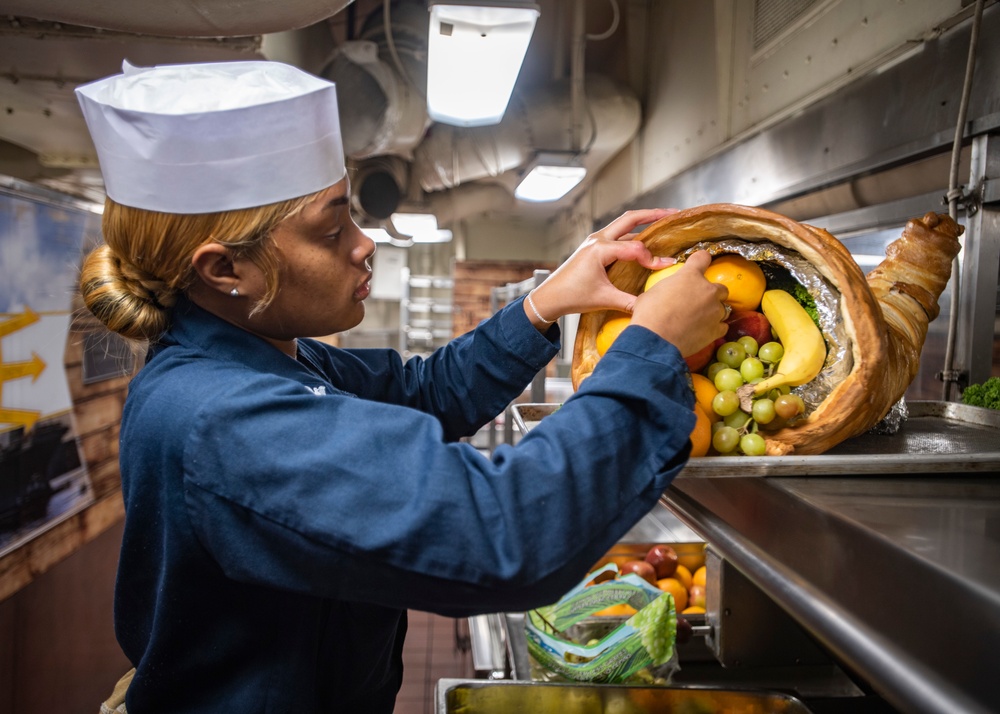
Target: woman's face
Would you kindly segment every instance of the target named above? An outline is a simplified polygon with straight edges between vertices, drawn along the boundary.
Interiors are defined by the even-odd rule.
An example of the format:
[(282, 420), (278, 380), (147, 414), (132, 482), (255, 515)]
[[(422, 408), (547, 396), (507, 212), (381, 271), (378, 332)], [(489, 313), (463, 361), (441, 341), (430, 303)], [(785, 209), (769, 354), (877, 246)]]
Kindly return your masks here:
[(369, 261), (375, 250), (375, 243), (362, 232), (351, 217), (349, 207), (349, 183), (345, 178), (322, 193), (299, 212), (278, 224), (272, 234), (279, 262), (279, 290), (274, 300), (266, 309), (250, 318), (245, 327), (271, 341), (288, 341), (300, 337), (315, 337), (333, 334), (358, 326), (365, 314), (364, 300), (370, 293), (371, 268)]

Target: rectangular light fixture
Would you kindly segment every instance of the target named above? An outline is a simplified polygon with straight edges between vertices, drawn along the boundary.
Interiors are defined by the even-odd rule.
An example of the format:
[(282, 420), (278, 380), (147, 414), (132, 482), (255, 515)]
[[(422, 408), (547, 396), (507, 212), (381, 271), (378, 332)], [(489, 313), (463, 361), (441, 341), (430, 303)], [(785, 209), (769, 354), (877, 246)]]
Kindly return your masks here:
[(431, 0), (429, 4), (430, 22), (428, 49), (427, 108), (431, 120), (458, 126), (483, 126), (497, 123), (502, 119), (540, 12), (536, 3), (513, 0)]
[(548, 202), (560, 199), (578, 185), (586, 177), (586, 170), (572, 154), (549, 153), (541, 152), (533, 162), (530, 169), (515, 190), (515, 197), (520, 200), (532, 202)]
[(400, 213), (392, 213), (390, 219), (393, 227), (398, 234), (411, 237), (413, 243), (439, 243), (452, 241), (453, 236), (452, 231), (438, 228), (436, 216), (432, 214), (420, 213)]

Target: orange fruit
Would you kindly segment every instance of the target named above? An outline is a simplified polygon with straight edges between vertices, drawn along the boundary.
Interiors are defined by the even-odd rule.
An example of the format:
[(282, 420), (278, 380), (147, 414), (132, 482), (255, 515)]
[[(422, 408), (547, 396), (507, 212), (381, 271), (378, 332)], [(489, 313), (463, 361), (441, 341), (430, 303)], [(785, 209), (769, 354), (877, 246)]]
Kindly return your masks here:
[(678, 580), (689, 591), (693, 583), (692, 579), (692, 575), (688, 568), (682, 565), (678, 565), (672, 577)]
[(711, 445), (712, 435), (711, 421), (698, 404), (694, 404), (694, 412), (696, 416), (696, 423), (690, 435), (690, 439), (692, 443), (691, 457), (701, 457), (707, 454)]
[(687, 606), (688, 600), (688, 592), (681, 582), (673, 578), (664, 578), (657, 581), (657, 586), (662, 590), (669, 593), (673, 596), (676, 610), (678, 611), (682, 610)]
[(766, 287), (766, 279), (761, 269), (755, 262), (735, 254), (724, 254), (716, 257), (705, 271), (705, 276), (710, 282), (726, 286), (730, 293), (725, 302), (735, 310), (757, 310)]
[(684, 615), (697, 614), (705, 614), (706, 611), (704, 607), (694, 606), (689, 606), (680, 613)]
[(694, 373), (691, 376), (697, 405), (701, 407), (707, 417), (712, 421), (716, 421), (722, 418), (712, 409), (712, 401), (719, 391), (715, 386), (713, 381), (700, 374)]
[(703, 546), (692, 551), (685, 548), (678, 551), (679, 564), (683, 565), (692, 573), (705, 564), (704, 550)]
[(698, 585), (704, 587), (706, 583), (706, 569), (704, 565), (696, 570), (693, 574), (692, 579), (692, 585)]
[(622, 313), (617, 316), (611, 317), (604, 322), (598, 332), (596, 338), (596, 348), (600, 356), (604, 355), (614, 341), (629, 324), (631, 319), (629, 315)]
[(592, 614), (595, 616), (631, 616), (637, 612), (634, 608), (627, 604), (617, 604), (594, 613)]
[(661, 269), (651, 272), (647, 279), (643, 290), (649, 290), (650, 288), (661, 280), (678, 271), (683, 265), (683, 263), (676, 263)]

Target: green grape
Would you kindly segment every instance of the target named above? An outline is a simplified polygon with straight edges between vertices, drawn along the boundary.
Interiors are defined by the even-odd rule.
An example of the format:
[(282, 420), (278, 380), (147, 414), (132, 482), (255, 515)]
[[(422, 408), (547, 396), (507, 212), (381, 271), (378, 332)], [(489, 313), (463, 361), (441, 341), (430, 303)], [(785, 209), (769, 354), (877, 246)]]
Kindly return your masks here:
[(774, 406), (776, 414), (783, 419), (788, 419), (801, 414), (805, 412), (805, 406), (803, 400), (798, 395), (790, 394), (783, 394), (774, 401)]
[(758, 353), (758, 358), (765, 363), (774, 364), (778, 363), (783, 356), (783, 348), (781, 344), (777, 342), (768, 342), (760, 347)]
[(728, 426), (738, 430), (741, 430), (746, 428), (751, 419), (750, 415), (738, 409), (736, 412), (724, 417), (723, 421)]
[(741, 364), (739, 369), (742, 376), (747, 383), (753, 380), (763, 378), (764, 366), (762, 361), (754, 357), (747, 357)]
[(754, 402), (752, 408), (752, 417), (758, 424), (765, 425), (773, 421), (776, 415), (775, 407), (773, 400), (766, 398), (761, 398)]
[(728, 454), (735, 450), (739, 443), (740, 439), (739, 433), (731, 427), (723, 426), (713, 435), (712, 443), (715, 450), (722, 454)]
[(715, 375), (714, 382), (715, 386), (720, 392), (725, 391), (735, 391), (744, 384), (743, 378), (738, 370), (730, 368), (724, 368)]
[(740, 401), (735, 391), (729, 390), (717, 392), (712, 401), (712, 407), (716, 414), (724, 417), (738, 410), (740, 406)]
[(737, 369), (746, 357), (746, 351), (740, 343), (736, 342), (726, 342), (718, 348), (716, 355), (718, 361), (724, 363), (730, 368)]
[(742, 435), (739, 444), (740, 450), (745, 454), (751, 456), (763, 456), (766, 452), (766, 447), (765, 440), (759, 434), (753, 433)]
[(738, 338), (737, 342), (743, 346), (748, 356), (757, 357), (759, 346), (755, 338), (749, 335), (746, 335)]
[(710, 364), (707, 370), (707, 377), (714, 382), (715, 378), (719, 371), (728, 367), (723, 362), (714, 362)]
[(720, 429), (726, 426), (722, 420), (719, 420), (712, 423), (711, 428), (711, 432), (713, 436)]

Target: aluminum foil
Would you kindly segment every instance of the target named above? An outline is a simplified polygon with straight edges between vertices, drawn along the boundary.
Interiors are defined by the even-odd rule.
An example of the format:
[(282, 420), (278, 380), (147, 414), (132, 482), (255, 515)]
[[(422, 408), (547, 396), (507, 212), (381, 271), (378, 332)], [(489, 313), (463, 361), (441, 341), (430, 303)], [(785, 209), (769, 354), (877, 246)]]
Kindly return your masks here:
[(897, 403), (892, 406), (884, 418), (871, 428), (868, 433), (879, 435), (889, 435), (896, 434), (907, 420), (909, 413), (905, 398), (901, 398)]
[(713, 255), (721, 253), (737, 253), (750, 260), (774, 263), (784, 267), (808, 291), (815, 301), (821, 330), (828, 348), (826, 360), (820, 374), (807, 384), (791, 390), (803, 398), (807, 408), (806, 413), (811, 413), (853, 369), (853, 356), (840, 308), (841, 295), (824, 276), (807, 260), (795, 251), (767, 241), (751, 242), (736, 238), (724, 238), (696, 244), (677, 257), (684, 260), (696, 250), (705, 250)]

